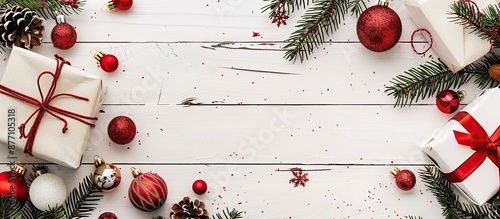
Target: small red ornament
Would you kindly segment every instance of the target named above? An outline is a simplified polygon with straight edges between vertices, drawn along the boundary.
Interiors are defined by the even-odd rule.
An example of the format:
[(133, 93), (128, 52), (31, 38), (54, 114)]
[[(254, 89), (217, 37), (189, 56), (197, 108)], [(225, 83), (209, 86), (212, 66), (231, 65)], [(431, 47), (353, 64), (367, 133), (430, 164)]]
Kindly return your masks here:
[(360, 41), (367, 49), (377, 52), (387, 51), (396, 45), (401, 36), (402, 30), (402, 26), (401, 19), (395, 11), (388, 7), (388, 3), (372, 6), (364, 11), (360, 16), (357, 22), (357, 34)]
[(198, 195), (202, 195), (206, 193), (208, 188), (207, 183), (204, 181), (200, 179), (198, 179), (193, 183), (192, 188), (193, 192)]
[(113, 119), (110, 122), (108, 126), (108, 135), (112, 141), (118, 144), (127, 144), (131, 142), (135, 137), (136, 133), (136, 128), (135, 124), (131, 118), (124, 116), (118, 116)]
[(114, 213), (110, 212), (106, 212), (102, 214), (101, 214), (98, 219), (118, 219), (118, 218)]
[(444, 113), (449, 114), (456, 112), (459, 107), (460, 103), (460, 101), (463, 97), (463, 92), (459, 91), (458, 93), (452, 90), (445, 90), (443, 91), (442, 91), (437, 95), (436, 102), (437, 107), (440, 111)]
[(143, 173), (139, 170), (135, 168), (131, 168), (134, 178), (130, 186), (128, 195), (129, 199), (133, 206), (142, 211), (148, 212), (152, 212), (157, 210), (165, 204), (168, 193), (167, 185), (164, 180), (160, 176), (155, 173)]
[(395, 167), (391, 170), (391, 174), (395, 177), (396, 185), (402, 190), (406, 191), (410, 190), (415, 186), (416, 182), (416, 178), (413, 172), (409, 170), (405, 169), (403, 170), (399, 170), (399, 168)]
[(63, 5), (68, 5), (75, 9), (79, 7), (78, 4), (78, 0), (60, 0), (60, 3)]
[(119, 65), (119, 62), (115, 55), (110, 54), (106, 54), (99, 50), (94, 54), (94, 58), (98, 61), (101, 68), (105, 71), (110, 73), (116, 71)]
[(109, 1), (108, 2), (108, 10), (115, 10), (113, 9), (117, 8), (121, 10), (128, 10), (132, 7), (133, 3), (133, 0), (111, 0)]
[(75, 44), (77, 40), (77, 33), (75, 29), (72, 25), (66, 23), (63, 15), (58, 15), (56, 20), (57, 24), (52, 30), (51, 35), (51, 39), (54, 46), (55, 47), (61, 49), (66, 50), (73, 47)]
[(23, 206), (27, 199), (28, 195), (28, 189), (27, 184), (24, 178), (24, 173), (25, 175), (26, 169), (21, 166), (16, 164), (14, 169), (10, 171), (7, 171), (0, 173), (0, 195), (3, 195), (12, 197), (16, 200)]

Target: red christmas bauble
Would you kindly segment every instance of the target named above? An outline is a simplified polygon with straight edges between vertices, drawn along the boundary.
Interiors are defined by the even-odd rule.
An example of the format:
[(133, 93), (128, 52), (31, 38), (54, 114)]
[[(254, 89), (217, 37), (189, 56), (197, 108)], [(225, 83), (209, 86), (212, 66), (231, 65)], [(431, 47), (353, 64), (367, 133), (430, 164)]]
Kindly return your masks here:
[(75, 29), (72, 25), (66, 23), (64, 19), (64, 16), (60, 15), (57, 18), (57, 24), (52, 30), (51, 35), (51, 39), (54, 46), (54, 47), (65, 50), (73, 47), (75, 44), (77, 40), (77, 33)]
[(108, 126), (108, 135), (112, 141), (118, 144), (125, 144), (129, 143), (135, 138), (136, 132), (136, 128), (135, 124), (131, 118), (124, 116), (118, 116), (113, 119), (110, 122)]
[(23, 166), (15, 165), (15, 169), (8, 171), (0, 173), (0, 195), (3, 195), (12, 197), (16, 200), (23, 206), (27, 199), (28, 195), (28, 187), (24, 177), (25, 170)]
[(448, 114), (454, 113), (459, 107), (460, 103), (460, 95), (456, 92), (452, 90), (445, 90), (440, 92), (437, 96), (436, 101), (437, 108), (442, 112)]
[(113, 55), (109, 54), (105, 54), (100, 61), (100, 65), (103, 70), (107, 72), (113, 72), (118, 68), (119, 64), (119, 62), (117, 58)]
[(208, 188), (207, 183), (204, 181), (200, 179), (198, 179), (193, 183), (192, 188), (193, 192), (198, 195), (202, 195), (206, 193)]
[(101, 214), (98, 219), (118, 219), (118, 218), (114, 213), (110, 212), (106, 212), (102, 214)]
[(360, 41), (367, 49), (377, 52), (387, 51), (396, 45), (401, 36), (402, 30), (402, 25), (401, 20), (397, 13), (386, 5), (375, 5), (365, 10), (360, 16), (357, 22), (357, 34)]
[(131, 8), (133, 4), (133, 0), (111, 0), (108, 4), (108, 8), (111, 10), (115, 8), (117, 8), (121, 10), (127, 10)]
[(407, 191), (412, 189), (416, 184), (416, 178), (413, 172), (409, 170), (406, 169), (402, 170), (397, 169), (399, 168), (394, 168), (391, 172), (395, 177), (396, 185), (402, 190)]
[(133, 206), (142, 211), (149, 212), (155, 211), (162, 207), (165, 204), (168, 193), (167, 185), (164, 180), (160, 176), (155, 173), (142, 173), (139, 169), (132, 168), (132, 173), (134, 177), (129, 189), (129, 199)]

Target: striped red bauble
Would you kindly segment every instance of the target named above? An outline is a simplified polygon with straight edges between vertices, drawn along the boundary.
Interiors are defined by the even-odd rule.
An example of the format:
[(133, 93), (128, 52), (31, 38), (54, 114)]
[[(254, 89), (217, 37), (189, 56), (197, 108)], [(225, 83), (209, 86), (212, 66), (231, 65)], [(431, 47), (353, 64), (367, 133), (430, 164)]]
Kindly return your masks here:
[(133, 206), (142, 211), (148, 212), (152, 212), (157, 210), (165, 204), (168, 193), (167, 183), (158, 174), (150, 172), (146, 173), (142, 173), (140, 169), (132, 168), (132, 174), (134, 177), (129, 189), (129, 199)]

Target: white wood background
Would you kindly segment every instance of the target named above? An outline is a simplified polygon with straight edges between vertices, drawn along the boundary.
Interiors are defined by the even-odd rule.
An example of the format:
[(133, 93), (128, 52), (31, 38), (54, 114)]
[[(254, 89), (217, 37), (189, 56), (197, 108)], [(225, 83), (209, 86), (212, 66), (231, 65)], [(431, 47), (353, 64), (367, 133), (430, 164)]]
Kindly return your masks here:
[[(282, 59), (284, 40), (295, 30), (294, 25), (304, 10), (294, 13), (286, 26), (276, 27), (260, 9), (267, 3), (260, 0), (206, 0), (190, 1), (158, 0), (136, 1), (130, 11), (102, 11), (105, 0), (87, 2), (83, 13), (67, 17), (67, 21), (78, 29), (78, 44), (66, 52), (55, 49), (50, 42), (50, 33), (55, 21), (47, 21), (44, 44), (33, 51), (47, 56), (62, 55), (74, 65), (106, 80), (108, 93), (81, 167), (74, 170), (51, 165), (50, 170), (64, 178), (70, 191), (85, 176), (94, 171), (93, 158), (96, 154), (120, 166), (124, 179), (118, 190), (106, 194), (91, 218), (96, 218), (105, 211), (115, 212), (119, 218), (148, 218), (159, 215), (168, 216), (171, 204), (188, 195), (206, 202), (209, 211), (214, 214), (225, 207), (241, 209), (247, 219), (288, 218), (402, 218), (406, 215), (418, 215), (427, 218), (441, 218), (440, 206), (419, 180), (413, 190), (405, 192), (398, 189), (389, 173), (393, 165), (415, 171), (429, 163), (417, 146), (451, 118), (435, 108), (433, 97), (407, 108), (393, 108), (394, 99), (383, 92), (389, 80), (404, 71), (438, 57), (431, 51), (425, 56), (416, 55), (408, 42), (415, 27), (407, 13), (402, 1), (391, 1), (390, 6), (402, 17), (403, 33), (400, 43), (388, 52), (376, 53), (367, 50), (358, 41), (355, 30), (356, 18), (350, 16), (323, 46), (317, 49), (309, 61), (294, 64)], [(156, 172), (166, 180), (169, 190), (167, 205), (153, 213), (143, 213), (133, 208), (126, 195), (132, 178), (129, 169), (133, 166), (143, 170)], [(110, 120), (117, 115), (127, 115), (137, 123), (138, 134), (132, 143), (122, 146), (111, 143), (105, 131)], [(116, 55), (121, 62), (118, 71), (110, 75), (101, 70), (91, 55), (97, 49)], [(305, 187), (294, 187), (288, 182), (292, 175), (288, 169), (295, 167), (308, 170), (310, 180)], [(191, 184), (200, 177), (209, 184), (209, 193), (198, 197), (191, 191)], [(464, 104), (469, 103), (480, 91), (468, 85)], [(182, 106), (183, 99), (195, 97), (203, 105)], [(9, 52), (0, 56), (0, 76), (8, 60)], [(428, 45), (422, 41), (415, 46), (421, 50)], [(25, 158), (32, 163), (44, 163), (36, 158)], [(9, 163), (5, 155), (0, 157), (0, 163)], [(252, 32), (259, 32), (261, 37), (252, 37)]]

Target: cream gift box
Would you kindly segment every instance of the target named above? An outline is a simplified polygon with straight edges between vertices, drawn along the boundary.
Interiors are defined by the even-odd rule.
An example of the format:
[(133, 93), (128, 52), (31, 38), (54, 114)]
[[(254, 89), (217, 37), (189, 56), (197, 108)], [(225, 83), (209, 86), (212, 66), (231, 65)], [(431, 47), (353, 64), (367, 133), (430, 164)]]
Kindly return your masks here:
[[(102, 80), (69, 65), (63, 65), (53, 93), (53, 100), (48, 104), (56, 110), (47, 110), (41, 118), (36, 134), (32, 139), (33, 143), (31, 154), (36, 157), (67, 167), (76, 168), (80, 166), (82, 156), (86, 149), (87, 144), (91, 129), (91, 125), (84, 123), (65, 114), (61, 114), (59, 109), (73, 114), (80, 118), (83, 116), (96, 117), (100, 109), (105, 92)], [(14, 47), (11, 52), (3, 77), (0, 83), (1, 88), (0, 100), (0, 144), (11, 146), (15, 144), (17, 156), (22, 157), (29, 138), (20, 138), (21, 132), (17, 127), (26, 122), (25, 133), (29, 133), (39, 113), (40, 106), (10, 96), (5, 93), (9, 89), (39, 101), (42, 99), (39, 89), (46, 100), (53, 81), (49, 73), (40, 76), (42, 72), (48, 71), (55, 74), (57, 63), (56, 58), (48, 58), (27, 50)], [(74, 95), (87, 98), (87, 101), (69, 95)], [(93, 120), (81, 119), (92, 124)], [(14, 127), (15, 125), (15, 136), (12, 132)], [(68, 129), (63, 133), (64, 126)]]
[[(450, 18), (451, 4), (456, 0), (406, 0), (405, 4), (409, 14), (417, 27), (428, 30), (432, 36), (424, 34), (429, 43), (432, 37), (433, 43), (432, 48), (443, 62), (454, 72), (457, 72), (469, 64), (479, 59), (490, 51), (490, 44), (488, 40), (481, 39), (476, 33), (470, 33), (471, 29), (465, 29), (463, 25), (452, 22)], [(490, 5), (496, 5), (496, 0), (475, 0), (475, 2), (481, 10)]]
[(497, 147), (500, 146), (500, 116), (498, 109), (500, 102), (500, 88), (488, 89), (480, 96), (461, 111), (454, 115), (446, 125), (428, 142), (423, 146), (423, 150), (446, 177), (460, 192), (474, 204), (482, 205), (497, 193), (500, 185), (498, 161), (498, 156)]

